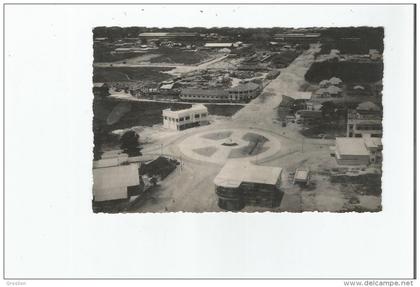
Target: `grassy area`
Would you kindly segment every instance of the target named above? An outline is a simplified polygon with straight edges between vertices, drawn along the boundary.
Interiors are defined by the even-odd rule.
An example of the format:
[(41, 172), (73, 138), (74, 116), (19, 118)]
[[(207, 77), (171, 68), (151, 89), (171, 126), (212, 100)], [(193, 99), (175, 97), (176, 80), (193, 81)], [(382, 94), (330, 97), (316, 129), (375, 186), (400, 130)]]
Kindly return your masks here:
[(212, 156), (217, 150), (217, 148), (215, 147), (205, 147), (203, 148), (193, 149), (193, 151), (201, 155), (208, 157)]
[(238, 158), (257, 155), (268, 150), (268, 147), (263, 145), (269, 140), (263, 136), (257, 134), (251, 133), (247, 133), (242, 137), (244, 140), (249, 142), (250, 143), (246, 146), (240, 148), (232, 149), (229, 155), (229, 158)]
[(101, 68), (95, 67), (93, 73), (93, 82), (115, 82), (138, 81), (145, 81), (160, 82), (172, 78), (172, 76), (168, 74), (163, 72), (172, 70), (172, 68), (150, 67), (111, 67)]
[(232, 134), (232, 131), (226, 131), (224, 132), (219, 132), (207, 134), (206, 134), (201, 137), (213, 140), (219, 140), (227, 138)]

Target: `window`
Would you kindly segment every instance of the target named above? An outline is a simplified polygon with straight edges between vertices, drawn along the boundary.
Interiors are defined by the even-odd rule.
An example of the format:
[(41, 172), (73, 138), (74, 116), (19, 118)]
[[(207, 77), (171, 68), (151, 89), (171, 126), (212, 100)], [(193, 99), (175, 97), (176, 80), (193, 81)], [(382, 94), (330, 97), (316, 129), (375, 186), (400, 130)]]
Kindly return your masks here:
[(184, 121), (184, 118), (182, 117), (178, 120), (180, 121)]
[(201, 116), (202, 117), (206, 117), (208, 115), (206, 113), (202, 113)]
[(168, 119), (167, 116), (164, 116), (164, 119), (167, 120)]
[(200, 117), (200, 115), (199, 114), (195, 114), (194, 117), (195, 119), (196, 117), (196, 119)]
[(186, 120), (190, 120), (190, 116), (186, 116), (185, 119)]
[(179, 122), (179, 119), (176, 119), (176, 122)]

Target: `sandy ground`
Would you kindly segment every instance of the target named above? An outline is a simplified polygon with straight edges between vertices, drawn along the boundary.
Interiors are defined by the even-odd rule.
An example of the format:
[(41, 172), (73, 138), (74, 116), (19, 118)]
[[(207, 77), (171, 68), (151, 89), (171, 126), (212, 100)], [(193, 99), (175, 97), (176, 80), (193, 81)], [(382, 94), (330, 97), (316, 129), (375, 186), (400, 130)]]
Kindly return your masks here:
[[(274, 209), (248, 206), (241, 211), (247, 212), (264, 211), (291, 212), (314, 211), (329, 211), (333, 212), (353, 210), (357, 208), (364, 210), (379, 210), (381, 199), (376, 196), (363, 196), (350, 189), (344, 192), (341, 185), (329, 182), (328, 169), (336, 166), (335, 159), (330, 156), (329, 146), (334, 144), (333, 140), (315, 139), (306, 139), (295, 130), (282, 127), (276, 120), (276, 108), (282, 100), (282, 95), (293, 96), (300, 88), (304, 81), (304, 75), (314, 60), (313, 54), (318, 50), (319, 46), (313, 46), (304, 53), (282, 71), (280, 76), (267, 85), (262, 95), (243, 108), (231, 118), (218, 118), (210, 125), (177, 132), (164, 132), (159, 128), (155, 127), (156, 131), (165, 136), (157, 137), (149, 136), (154, 139), (144, 146), (143, 154), (163, 153), (177, 158), (181, 163), (174, 172), (161, 183), (159, 187), (148, 200), (139, 206), (134, 207), (130, 212), (164, 212), (187, 211), (191, 212), (222, 211), (217, 205), (217, 197), (214, 190), (213, 180), (222, 166), (206, 161), (202, 161), (197, 158), (187, 156), (180, 151), (179, 144), (189, 137), (199, 133), (229, 129), (241, 129), (245, 128), (257, 131), (268, 132), (275, 135), (281, 146), (280, 151), (256, 163), (260, 165), (283, 167), (283, 180), (282, 187), (284, 194), (280, 207)], [(298, 167), (305, 167), (313, 171), (311, 185), (304, 188), (292, 184), (290, 174)], [(351, 199), (356, 203), (350, 203)]]

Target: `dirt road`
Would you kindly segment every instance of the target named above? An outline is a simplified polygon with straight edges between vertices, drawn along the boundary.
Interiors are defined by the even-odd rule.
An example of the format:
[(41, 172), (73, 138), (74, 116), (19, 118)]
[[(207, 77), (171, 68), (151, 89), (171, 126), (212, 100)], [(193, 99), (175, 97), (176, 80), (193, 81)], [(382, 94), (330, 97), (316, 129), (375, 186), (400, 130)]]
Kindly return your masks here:
[(312, 45), (310, 48), (292, 62), (287, 68), (283, 69), (280, 75), (266, 86), (261, 96), (255, 99), (233, 116), (234, 121), (245, 123), (260, 125), (272, 124), (273, 120), (277, 118), (277, 113), (276, 109), (281, 102), (283, 94), (293, 98), (297, 91), (298, 92), (302, 84), (305, 82), (304, 77), (306, 72), (314, 61), (315, 57), (314, 54), (319, 51), (320, 47), (319, 45)]

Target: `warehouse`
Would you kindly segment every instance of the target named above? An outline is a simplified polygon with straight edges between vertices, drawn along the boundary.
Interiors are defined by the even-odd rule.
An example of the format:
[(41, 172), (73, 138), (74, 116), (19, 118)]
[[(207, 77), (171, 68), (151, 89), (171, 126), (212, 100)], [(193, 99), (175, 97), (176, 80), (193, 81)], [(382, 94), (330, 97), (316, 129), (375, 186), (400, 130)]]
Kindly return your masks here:
[(189, 128), (198, 126), (208, 124), (208, 111), (205, 106), (200, 104), (196, 104), (190, 108), (181, 110), (173, 111), (170, 109), (166, 109), (162, 111), (163, 117), (163, 126), (166, 128), (176, 130), (183, 130)]
[(220, 208), (233, 211), (242, 209), (247, 205), (259, 206), (272, 208), (280, 205), (283, 193), (280, 189), (281, 181), (282, 169), (278, 167), (258, 166), (246, 161), (236, 160), (229, 160), (224, 166), (214, 180), (215, 187), (218, 198), (218, 204)]

